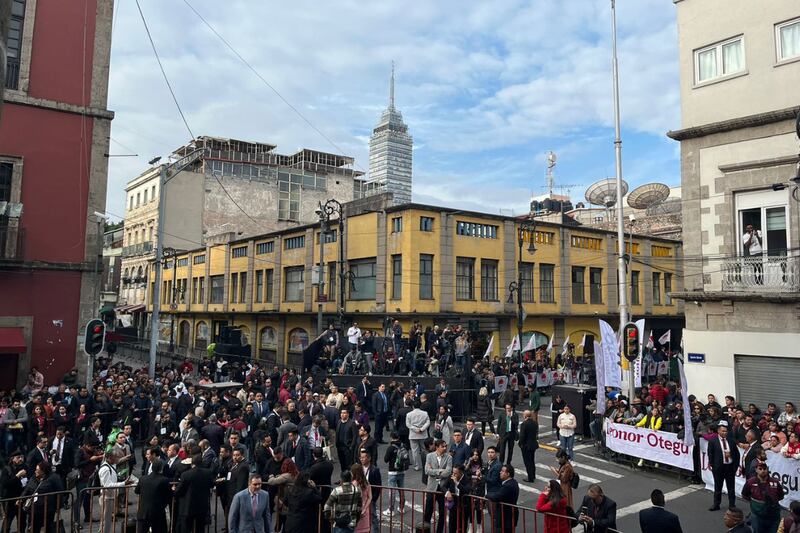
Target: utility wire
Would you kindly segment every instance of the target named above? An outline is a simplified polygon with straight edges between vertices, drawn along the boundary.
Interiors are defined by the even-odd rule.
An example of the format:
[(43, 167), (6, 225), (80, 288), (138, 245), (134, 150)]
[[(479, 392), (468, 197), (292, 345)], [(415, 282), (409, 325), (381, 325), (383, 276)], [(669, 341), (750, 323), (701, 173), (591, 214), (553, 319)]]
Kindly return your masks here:
[(182, 120), (192, 139), (196, 139), (189, 125), (182, 109), (178, 101), (174, 91), (163, 66), (144, 14), (143, 13), (139, 0), (135, 0), (141, 19), (143, 23), (150, 43), (163, 77)]
[[(302, 120), (341, 154), (344, 155), (345, 151), (340, 147), (328, 136), (317, 127), (290, 102), (245, 59), (198, 11), (190, 4), (188, 0), (183, 0), (186, 5), (221, 42), (265, 85), (287, 106)], [(364, 171), (363, 167), (354, 162), (354, 165)]]

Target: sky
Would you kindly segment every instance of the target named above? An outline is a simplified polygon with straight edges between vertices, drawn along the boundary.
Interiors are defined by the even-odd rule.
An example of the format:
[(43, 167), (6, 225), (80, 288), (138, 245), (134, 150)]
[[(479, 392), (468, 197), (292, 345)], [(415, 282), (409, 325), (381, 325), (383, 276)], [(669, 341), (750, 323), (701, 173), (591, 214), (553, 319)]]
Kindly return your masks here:
[[(391, 61), (396, 63), (396, 102), (414, 139), (413, 201), (493, 213), (518, 214), (528, 211), (531, 196), (546, 193), (546, 153), (556, 152), (555, 189), (580, 202), (589, 183), (615, 175), (610, 0), (442, 0), (410, 3), (393, 0), (264, 2), (256, 0), (139, 0), (162, 63), (194, 136), (207, 135), (272, 143), (280, 154), (310, 148), (354, 156), (357, 170), (368, 171), (368, 138), (387, 104)], [(665, 137), (667, 131), (680, 128), (678, 54), (674, 4), (664, 0), (617, 0), (624, 179), (633, 187), (653, 180), (679, 186), (679, 144)], [(167, 155), (191, 139), (164, 82), (134, 0), (116, 0), (108, 104), (116, 114), (112, 124), (111, 154), (137, 157), (110, 157), (107, 212), (117, 219), (124, 215), (124, 184), (147, 168), (150, 158)], [(189, 8), (190, 4), (260, 74), (261, 80)]]

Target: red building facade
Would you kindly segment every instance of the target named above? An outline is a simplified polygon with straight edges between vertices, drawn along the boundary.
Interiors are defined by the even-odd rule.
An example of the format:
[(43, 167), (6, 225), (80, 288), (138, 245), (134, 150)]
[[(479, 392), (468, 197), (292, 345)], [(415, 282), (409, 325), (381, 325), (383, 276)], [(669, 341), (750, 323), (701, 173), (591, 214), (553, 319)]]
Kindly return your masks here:
[(29, 369), (35, 365), (45, 376), (45, 383), (53, 383), (75, 365), (83, 372), (86, 359), (82, 349), (82, 327), (98, 312), (99, 290), (95, 267), (102, 248), (102, 223), (92, 213), (105, 211), (110, 124), (114, 114), (107, 109), (107, 97), (113, 2), (102, 0), (71, 0), (67, 3), (44, 0), (12, 0), (12, 8), (3, 111), (0, 121), (0, 389), (24, 384)]

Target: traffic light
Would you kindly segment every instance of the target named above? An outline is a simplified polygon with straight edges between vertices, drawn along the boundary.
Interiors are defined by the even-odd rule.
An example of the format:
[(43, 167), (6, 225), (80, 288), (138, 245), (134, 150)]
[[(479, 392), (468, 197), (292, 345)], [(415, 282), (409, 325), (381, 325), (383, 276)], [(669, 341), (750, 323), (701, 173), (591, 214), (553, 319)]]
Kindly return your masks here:
[(636, 324), (631, 322), (626, 324), (623, 331), (623, 354), (628, 361), (634, 361), (639, 355), (639, 347), (640, 345), (639, 332)]
[(105, 323), (100, 319), (94, 319), (89, 321), (86, 327), (84, 349), (87, 354), (91, 356), (97, 356), (104, 350), (105, 330)]

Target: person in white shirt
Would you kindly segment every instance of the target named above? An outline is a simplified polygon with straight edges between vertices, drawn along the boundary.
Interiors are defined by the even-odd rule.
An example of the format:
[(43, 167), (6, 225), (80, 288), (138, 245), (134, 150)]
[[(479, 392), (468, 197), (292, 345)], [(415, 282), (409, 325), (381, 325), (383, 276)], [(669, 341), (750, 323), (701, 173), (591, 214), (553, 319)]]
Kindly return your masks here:
[(362, 333), (357, 323), (353, 323), (353, 325), (349, 328), (347, 333), (348, 337), (348, 341), (350, 346), (350, 351), (355, 354), (358, 350), (358, 345), (359, 341), (362, 336)]
[(101, 531), (104, 533), (111, 533), (114, 529), (114, 503), (117, 495), (120, 491), (116, 490), (133, 484), (135, 480), (131, 479), (122, 482), (118, 481), (116, 466), (115, 466), (119, 457), (118, 452), (110, 451), (105, 453), (105, 459), (98, 469), (98, 477), (102, 488), (101, 505)]
[(745, 255), (748, 256), (760, 255), (763, 250), (762, 245), (763, 239), (761, 230), (754, 230), (752, 224), (747, 224), (745, 228), (745, 232), (742, 239)]
[(565, 405), (562, 412), (557, 419), (557, 426), (559, 430), (560, 439), (560, 448), (567, 454), (571, 461), (574, 457), (573, 452), (575, 429), (577, 426), (577, 421), (575, 415), (571, 413), (569, 405)]

